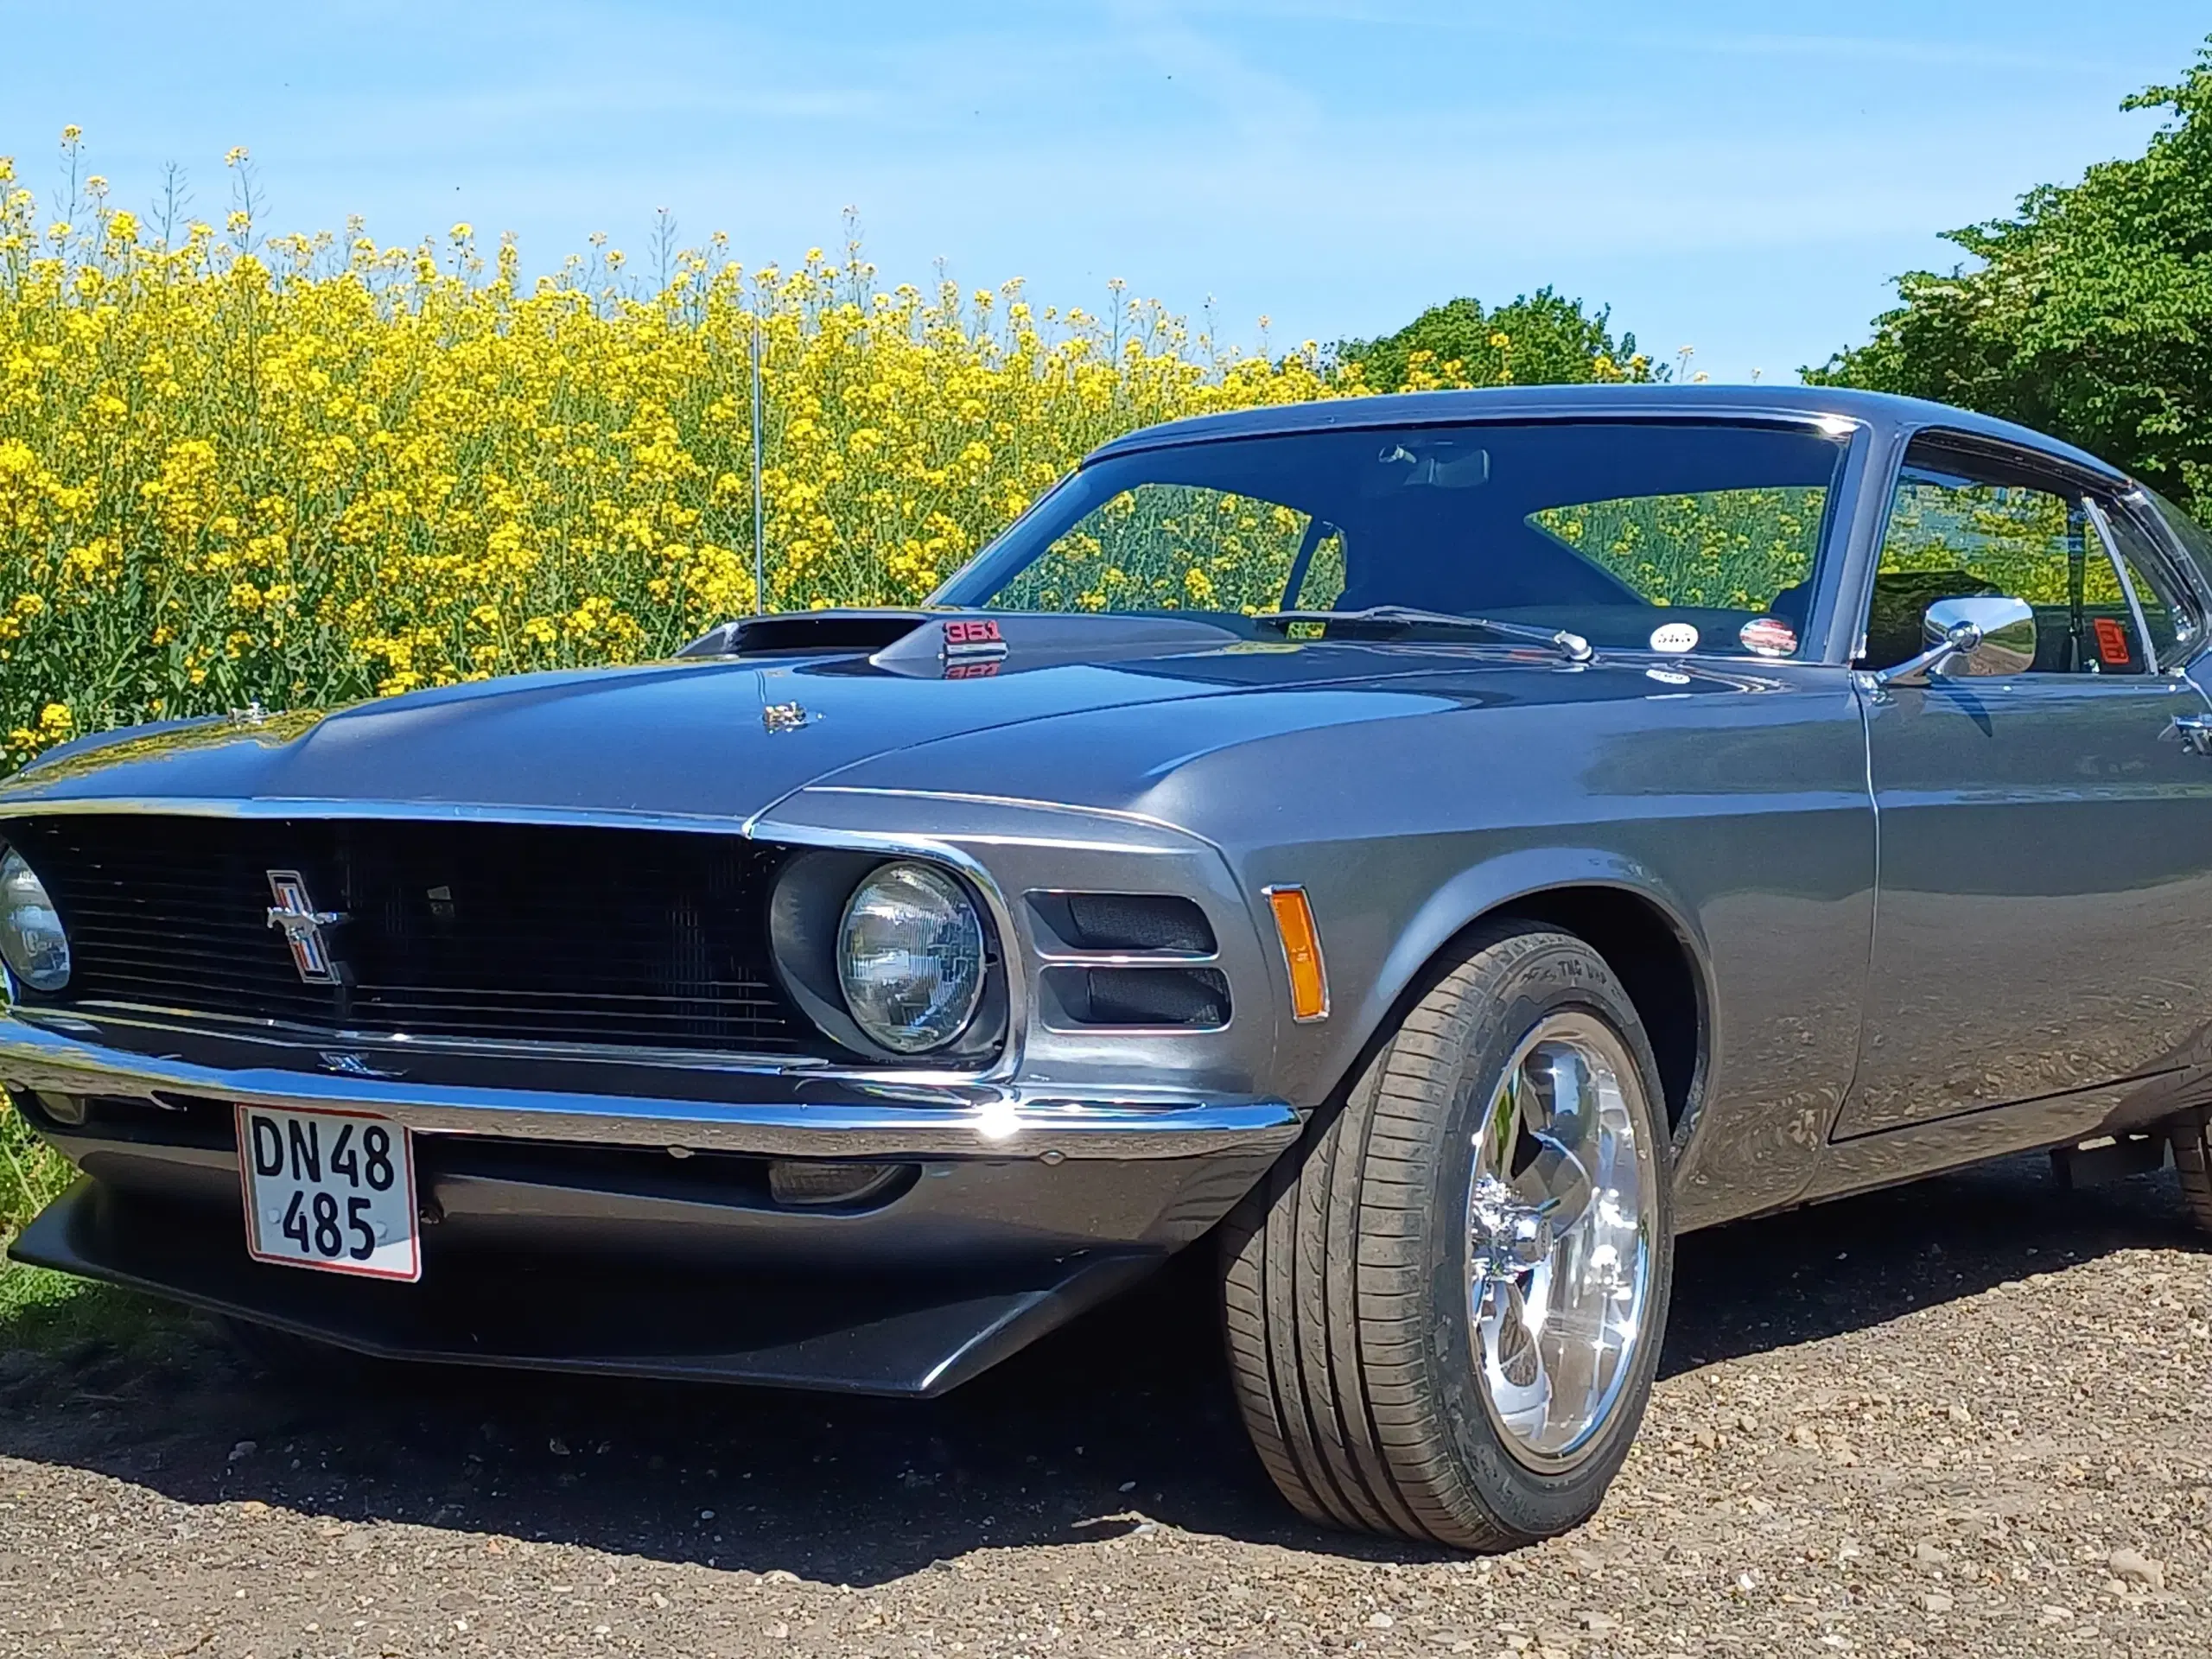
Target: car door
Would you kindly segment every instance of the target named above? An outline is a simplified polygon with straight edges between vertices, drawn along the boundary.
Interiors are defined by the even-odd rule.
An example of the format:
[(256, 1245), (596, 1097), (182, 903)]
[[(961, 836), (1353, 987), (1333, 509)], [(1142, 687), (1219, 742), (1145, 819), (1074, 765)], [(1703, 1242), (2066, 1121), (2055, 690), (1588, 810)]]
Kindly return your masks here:
[(1878, 836), (1877, 916), (1859, 1071), (1837, 1128), (1845, 1138), (2082, 1091), (2176, 1068), (2212, 1000), (2212, 760), (2183, 740), (2175, 722), (2206, 715), (2206, 697), (2178, 671), (2202, 626), (2192, 590), (2145, 540), (2122, 501), (2031, 454), (1923, 435), (1910, 448), (1896, 489), (1869, 604), (1862, 666), (1878, 671), (1922, 650), (1921, 613), (1936, 598), (2003, 593), (2031, 602), (2037, 618), (2035, 660), (2024, 671), (1996, 672), (1963, 658), (1915, 683), (1862, 684)]

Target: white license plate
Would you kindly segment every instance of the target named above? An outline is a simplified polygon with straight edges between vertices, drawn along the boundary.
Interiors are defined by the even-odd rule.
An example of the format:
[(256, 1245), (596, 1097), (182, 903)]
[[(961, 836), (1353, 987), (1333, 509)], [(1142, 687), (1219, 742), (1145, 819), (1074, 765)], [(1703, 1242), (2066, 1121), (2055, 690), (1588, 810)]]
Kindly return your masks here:
[(422, 1274), (415, 1178), (409, 1138), (402, 1125), (369, 1114), (272, 1109), (240, 1103), (235, 1109), (250, 1255), (257, 1261), (368, 1277), (416, 1281)]

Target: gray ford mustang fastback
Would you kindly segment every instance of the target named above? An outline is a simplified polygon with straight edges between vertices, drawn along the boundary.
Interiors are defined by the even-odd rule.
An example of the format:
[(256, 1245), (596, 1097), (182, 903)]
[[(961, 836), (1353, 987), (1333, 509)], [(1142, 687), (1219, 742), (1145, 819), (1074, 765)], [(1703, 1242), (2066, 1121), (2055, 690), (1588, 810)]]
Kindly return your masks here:
[(1, 1083), (83, 1178), (15, 1243), (18, 1258), (177, 1297), (309, 1368), (346, 1349), (390, 1357), (928, 1395), (957, 1384), (1192, 1245), (1216, 1256), (1230, 1369), (1264, 1465), (1309, 1517), (1490, 1549), (1558, 1532), (1592, 1512), (1636, 1433), (1660, 1353), (1678, 1233), (2030, 1148), (2112, 1169), (2176, 1162), (2196, 1215), (2212, 1224), (2204, 1100), (2212, 1099), (2212, 708), (2204, 694), (2212, 550), (2183, 516), (2097, 459), (2014, 427), (1922, 403), (1812, 390), (1637, 387), (1427, 394), (1230, 414), (1134, 434), (1098, 452), (918, 610), (794, 613), (729, 622), (666, 663), (450, 687), (322, 715), (245, 713), (78, 741), (0, 787)]

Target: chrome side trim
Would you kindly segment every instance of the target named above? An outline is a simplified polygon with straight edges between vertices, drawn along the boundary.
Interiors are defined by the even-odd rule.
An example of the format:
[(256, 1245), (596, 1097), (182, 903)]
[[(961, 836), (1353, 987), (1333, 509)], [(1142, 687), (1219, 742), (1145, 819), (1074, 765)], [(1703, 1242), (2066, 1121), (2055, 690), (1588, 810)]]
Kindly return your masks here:
[(812, 1103), (721, 1103), (381, 1081), (353, 1075), (323, 1076), (273, 1069), (219, 1069), (107, 1050), (10, 1019), (0, 1019), (0, 1080), (39, 1091), (149, 1099), (160, 1091), (283, 1108), (339, 1108), (378, 1113), (421, 1135), (468, 1135), (811, 1159), (850, 1158), (907, 1160), (942, 1158), (1137, 1160), (1199, 1156), (1239, 1149), (1272, 1151), (1288, 1146), (1300, 1129), (1297, 1114), (1281, 1100), (1191, 1101), (1086, 1098), (1046, 1089), (976, 1088), (945, 1092), (944, 1105), (903, 1103), (853, 1087), (848, 1098)]

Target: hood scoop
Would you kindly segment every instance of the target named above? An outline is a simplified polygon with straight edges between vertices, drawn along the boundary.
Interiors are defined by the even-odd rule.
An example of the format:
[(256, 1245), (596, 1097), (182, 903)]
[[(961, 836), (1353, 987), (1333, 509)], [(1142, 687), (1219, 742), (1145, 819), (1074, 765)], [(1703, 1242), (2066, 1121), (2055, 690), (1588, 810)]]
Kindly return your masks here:
[(968, 679), (1074, 663), (1092, 664), (1204, 652), (1236, 642), (1243, 635), (1217, 623), (1153, 614), (1034, 613), (853, 609), (788, 613), (733, 620), (680, 650), (679, 657), (752, 657), (787, 654), (868, 653), (868, 663), (879, 671), (910, 678)]
[(887, 609), (827, 609), (763, 614), (728, 620), (676, 652), (679, 658), (847, 652), (874, 652), (895, 643), (931, 619), (930, 612)]

